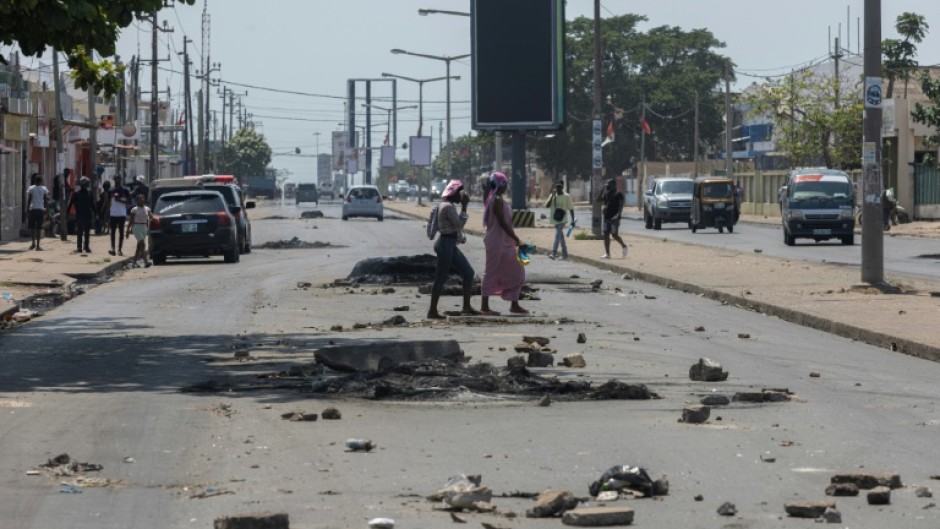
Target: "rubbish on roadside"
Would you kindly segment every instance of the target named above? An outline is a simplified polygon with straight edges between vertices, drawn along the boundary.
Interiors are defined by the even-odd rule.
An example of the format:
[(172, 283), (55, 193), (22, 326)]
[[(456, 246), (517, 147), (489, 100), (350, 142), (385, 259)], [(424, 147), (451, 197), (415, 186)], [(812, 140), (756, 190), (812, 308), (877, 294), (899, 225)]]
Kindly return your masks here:
[(765, 452), (760, 455), (760, 459), (762, 462), (769, 463), (775, 463), (776, 461), (776, 457), (775, 457), (769, 452)]
[(523, 355), (514, 355), (507, 360), (507, 366), (510, 370), (515, 368), (522, 367), (526, 367), (526, 357)]
[(479, 474), (471, 475), (459, 474), (452, 477), (435, 493), (426, 498), (430, 501), (443, 501), (453, 507), (474, 510), (479, 510), (489, 504), (492, 498), (492, 492), (488, 487), (480, 485), (482, 479)]
[(282, 419), (294, 422), (312, 422), (317, 420), (318, 415), (314, 413), (310, 413), (310, 414), (300, 411), (298, 412), (288, 412), (281, 415)]
[(615, 501), (619, 499), (620, 495), (619, 491), (601, 491), (595, 498), (597, 502), (604, 502)]
[(194, 494), (189, 497), (191, 499), (203, 499), (210, 498), (218, 496), (227, 495), (233, 495), (236, 493), (230, 490), (224, 489), (215, 489), (211, 487), (207, 487), (204, 491)]
[(356, 452), (361, 451), (370, 452), (376, 446), (373, 441), (362, 438), (348, 438), (345, 442), (348, 451)]
[(342, 416), (340, 411), (335, 408), (331, 407), (326, 409), (321, 413), (321, 417), (325, 420), (339, 420)]
[(98, 471), (102, 470), (103, 466), (99, 464), (87, 463), (83, 463), (72, 459), (66, 452), (48, 460), (46, 464), (40, 466), (41, 468), (48, 469), (54, 476), (73, 476), (81, 474), (85, 472)]
[(628, 465), (619, 465), (610, 468), (601, 475), (600, 479), (591, 483), (589, 487), (590, 494), (595, 497), (602, 491), (614, 490), (615, 491), (621, 491), (625, 489), (641, 493), (648, 497), (654, 496), (654, 484), (652, 480), (645, 469)]
[(736, 506), (730, 502), (724, 502), (717, 510), (717, 514), (724, 516), (736, 516), (737, 512)]
[(83, 492), (83, 491), (73, 486), (69, 485), (62, 487), (59, 492), (61, 493), (72, 494), (79, 494)]
[(371, 529), (393, 529), (395, 525), (395, 520), (388, 518), (374, 518), (367, 523)]

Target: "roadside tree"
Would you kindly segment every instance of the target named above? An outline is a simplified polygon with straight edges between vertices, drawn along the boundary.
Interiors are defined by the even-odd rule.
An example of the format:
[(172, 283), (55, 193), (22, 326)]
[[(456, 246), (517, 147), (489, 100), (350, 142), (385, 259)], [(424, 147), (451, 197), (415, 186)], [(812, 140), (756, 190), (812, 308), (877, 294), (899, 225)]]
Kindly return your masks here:
[(934, 154), (925, 157), (925, 162), (934, 165), (938, 164), (936, 153), (940, 145), (940, 76), (932, 79), (928, 71), (923, 71), (921, 79), (921, 87), (924, 94), (930, 101), (927, 105), (917, 102), (912, 112), (912, 118), (915, 122), (923, 124), (933, 132), (924, 139), (925, 145), (934, 149)]
[(240, 177), (245, 176), (262, 175), (272, 158), (272, 151), (263, 135), (251, 128), (245, 128), (238, 131), (223, 149), (220, 162), (220, 172), (226, 174), (232, 174)]
[(910, 12), (904, 12), (896, 18), (895, 29), (904, 39), (884, 39), (882, 43), (883, 57), (883, 72), (888, 81), (885, 98), (893, 98), (895, 80), (904, 80), (904, 97), (907, 98), (907, 89), (911, 76), (919, 65), (915, 59), (917, 51), (916, 45), (922, 42), (929, 28), (924, 16)]
[[(66, 53), (76, 86), (84, 90), (91, 89), (108, 97), (117, 92), (122, 86), (120, 75), (123, 69), (110, 60), (93, 61), (92, 51), (104, 57), (113, 57), (119, 32), (131, 24), (137, 17), (146, 16), (158, 11), (164, 6), (163, 0), (18, 0), (0, 2), (0, 42), (6, 45), (17, 44), (25, 55), (38, 55), (50, 47)], [(196, 0), (180, 0), (180, 2), (192, 5)]]

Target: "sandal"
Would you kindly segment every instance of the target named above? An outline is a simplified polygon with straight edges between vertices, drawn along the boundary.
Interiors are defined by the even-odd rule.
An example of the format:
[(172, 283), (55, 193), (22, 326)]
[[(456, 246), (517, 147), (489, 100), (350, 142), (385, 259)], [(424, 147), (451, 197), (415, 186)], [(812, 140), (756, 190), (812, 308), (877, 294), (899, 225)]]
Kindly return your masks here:
[(500, 313), (496, 311), (490, 310), (481, 310), (479, 315), (486, 316), (500, 316)]

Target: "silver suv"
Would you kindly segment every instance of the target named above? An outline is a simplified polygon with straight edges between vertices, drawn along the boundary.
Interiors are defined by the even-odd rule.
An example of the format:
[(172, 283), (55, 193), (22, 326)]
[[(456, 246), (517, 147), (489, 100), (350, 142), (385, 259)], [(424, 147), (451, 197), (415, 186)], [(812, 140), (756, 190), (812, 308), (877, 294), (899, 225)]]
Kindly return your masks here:
[(683, 222), (689, 224), (690, 220), (693, 185), (693, 180), (682, 177), (661, 177), (652, 179), (649, 187), (644, 194), (644, 225), (646, 229), (660, 230), (663, 222)]

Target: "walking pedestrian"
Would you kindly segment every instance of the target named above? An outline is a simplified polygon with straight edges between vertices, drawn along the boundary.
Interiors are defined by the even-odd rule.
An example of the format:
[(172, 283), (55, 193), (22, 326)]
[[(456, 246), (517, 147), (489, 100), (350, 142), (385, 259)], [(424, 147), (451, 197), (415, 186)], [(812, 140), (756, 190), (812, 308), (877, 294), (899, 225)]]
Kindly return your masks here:
[(144, 195), (145, 203), (149, 203), (150, 192), (150, 188), (146, 184), (146, 178), (142, 175), (138, 175), (135, 180), (135, 187), (131, 191), (131, 196), (135, 197), (140, 194)]
[[(431, 291), (431, 302), (427, 317), (431, 319), (443, 319), (438, 310), (438, 303), (445, 283), (453, 267), (457, 268), (462, 278), (463, 300), (462, 315), (476, 315), (481, 314), (472, 308), (470, 301), (473, 289), (473, 280), (475, 273), (469, 262), (458, 246), (466, 240), (462, 231), (468, 218), (467, 207), (470, 197), (464, 190), (464, 186), (461, 180), (454, 179), (448, 183), (441, 195), (442, 202), (438, 209), (437, 224), (440, 235), (434, 243), (434, 248), (437, 258), (435, 278)], [(456, 204), (460, 202), (461, 212), (457, 213)]]
[(503, 173), (495, 172), (491, 175), (486, 196), (483, 223), (486, 228), (484, 239), (486, 261), (481, 290), (481, 313), (485, 315), (500, 315), (489, 307), (489, 297), (498, 295), (503, 299), (511, 302), (509, 311), (514, 314), (528, 314), (527, 310), (518, 304), (525, 278), (524, 266), (518, 260), (518, 250), (521, 243), (512, 226), (510, 205), (502, 198), (508, 187), (508, 180)]
[(560, 181), (556, 184), (551, 194), (545, 203), (545, 207), (549, 208), (551, 219), (554, 224), (556, 232), (550, 257), (552, 259), (558, 258), (558, 247), (561, 246), (562, 252), (561, 260), (567, 260), (569, 256), (565, 239), (565, 227), (570, 222), (574, 222), (574, 217), (573, 200), (569, 194), (564, 191), (564, 182)]
[(601, 259), (610, 259), (610, 239), (612, 237), (620, 243), (622, 247), (622, 258), (626, 258), (628, 251), (628, 247), (619, 235), (619, 226), (625, 201), (623, 194), (618, 190), (614, 179), (609, 179), (606, 183), (606, 188), (598, 195), (597, 200), (602, 201), (603, 205), (603, 231), (605, 254), (601, 255)]
[(32, 184), (27, 190), (28, 227), (31, 235), (31, 241), (30, 250), (42, 251), (40, 244), (42, 236), (42, 228), (49, 199), (49, 191), (42, 183), (42, 178), (38, 173), (34, 173), (31, 177)]
[(111, 187), (111, 183), (109, 180), (105, 180), (102, 184), (102, 192), (99, 201), (97, 202), (98, 206), (96, 215), (99, 220), (97, 223), (101, 226), (102, 235), (110, 232), (108, 218), (109, 220), (108, 197)]
[(82, 177), (79, 182), (80, 189), (76, 192), (71, 194), (66, 209), (67, 212), (75, 207), (77, 251), (80, 254), (83, 250), (87, 253), (91, 253), (90, 244), (90, 235), (95, 215), (95, 204), (94, 197), (90, 189), (90, 180), (86, 177)]
[(136, 197), (136, 206), (132, 208), (129, 216), (127, 220), (127, 230), (126, 237), (129, 237), (133, 233), (137, 242), (136, 250), (132, 267), (139, 267), (139, 260), (142, 259), (146, 268), (152, 266), (146, 255), (146, 239), (149, 232), (149, 226), (152, 219), (152, 213), (149, 207), (145, 203), (145, 196), (139, 193)]
[(115, 256), (115, 239), (117, 239), (117, 255), (122, 256), (123, 242), (125, 238), (125, 225), (127, 217), (127, 213), (130, 202), (130, 193), (124, 188), (121, 176), (116, 176), (114, 180), (114, 188), (108, 193), (107, 200), (107, 207), (109, 214), (109, 222), (111, 249), (108, 254)]

